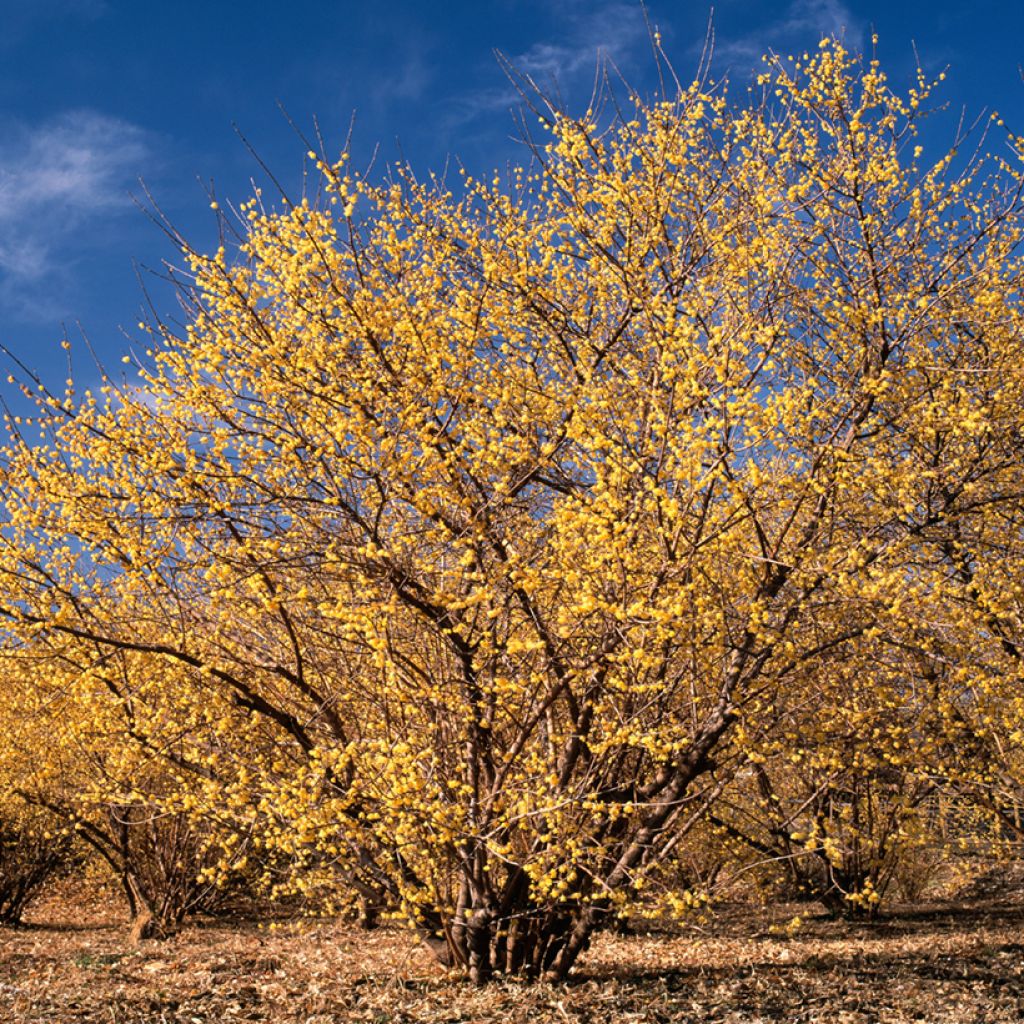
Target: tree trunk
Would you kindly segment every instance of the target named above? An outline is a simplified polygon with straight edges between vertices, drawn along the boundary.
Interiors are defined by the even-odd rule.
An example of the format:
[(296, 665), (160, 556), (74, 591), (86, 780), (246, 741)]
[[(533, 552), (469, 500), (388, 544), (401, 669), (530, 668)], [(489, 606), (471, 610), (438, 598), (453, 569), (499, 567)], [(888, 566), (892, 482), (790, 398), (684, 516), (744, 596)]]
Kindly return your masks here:
[(166, 922), (161, 920), (155, 912), (152, 902), (148, 897), (138, 879), (130, 869), (125, 868), (121, 877), (122, 888), (125, 893), (131, 918), (130, 936), (133, 943), (138, 943), (145, 939), (160, 938), (166, 935)]

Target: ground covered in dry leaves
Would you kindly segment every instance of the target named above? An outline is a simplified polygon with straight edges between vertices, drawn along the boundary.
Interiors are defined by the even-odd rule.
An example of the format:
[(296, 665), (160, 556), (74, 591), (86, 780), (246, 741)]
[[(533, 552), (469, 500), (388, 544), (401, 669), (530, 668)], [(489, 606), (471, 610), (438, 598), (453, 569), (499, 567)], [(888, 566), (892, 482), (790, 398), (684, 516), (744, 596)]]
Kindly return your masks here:
[(872, 926), (851, 926), (812, 916), (793, 934), (779, 933), (779, 926), (808, 907), (720, 908), (712, 920), (671, 935), (599, 936), (570, 984), (528, 986), (508, 982), (476, 991), (446, 974), (407, 932), (389, 929), (366, 933), (341, 923), (285, 922), (271, 930), (256, 920), (200, 920), (167, 940), (132, 946), (117, 907), (68, 889), (35, 906), (22, 929), (0, 929), (0, 1022), (202, 1023), (255, 1021), (330, 1024), (337, 1022), (499, 1022), (539, 1024), (602, 1022), (827, 1022), (833, 1024), (1024, 1022), (1024, 900), (1020, 893), (980, 894), (893, 913)]

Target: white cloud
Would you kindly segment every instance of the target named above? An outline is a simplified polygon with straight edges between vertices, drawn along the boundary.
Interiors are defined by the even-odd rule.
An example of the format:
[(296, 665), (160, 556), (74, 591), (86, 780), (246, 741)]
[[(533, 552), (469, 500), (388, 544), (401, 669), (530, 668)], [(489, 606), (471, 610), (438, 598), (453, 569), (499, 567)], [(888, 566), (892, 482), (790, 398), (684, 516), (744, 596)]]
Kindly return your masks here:
[(101, 219), (131, 208), (128, 190), (138, 177), (150, 150), (143, 130), (124, 121), (89, 110), (68, 113), (31, 128), (17, 125), (5, 127), (0, 143), (0, 281), (9, 293), (13, 284), (37, 282), (51, 272), (64, 251), (81, 241), (84, 228), (100, 229)]
[(521, 71), (530, 75), (542, 85), (542, 78), (558, 82), (581, 71), (591, 75), (600, 56), (605, 56), (617, 61), (626, 58), (637, 44), (645, 40), (647, 31), (637, 5), (615, 2), (601, 5), (595, 4), (573, 14), (570, 20), (569, 39), (561, 43), (538, 42), (522, 53), (511, 57), (512, 64)]
[(37, 32), (52, 31), (55, 19), (89, 22), (101, 18), (111, 12), (108, 0), (24, 0), (20, 3), (0, 5), (2, 18), (2, 31), (0, 35), (0, 51), (12, 48), (21, 42), (26, 36)]
[[(609, 59), (625, 72), (642, 45), (647, 46), (647, 30), (640, 5), (620, 0), (562, 0), (551, 5), (559, 9), (562, 31), (558, 41), (539, 40), (521, 52), (504, 55), (514, 74), (528, 76), (545, 94), (557, 99), (568, 99), (579, 90), (586, 90), (588, 99), (597, 66), (602, 59)], [(478, 117), (521, 106), (522, 99), (517, 90), (510, 85), (475, 90), (454, 102), (447, 121), (449, 128), (458, 127)]]
[(743, 35), (726, 37), (716, 34), (714, 56), (715, 64), (733, 66), (746, 64), (752, 66), (768, 51), (784, 49), (788, 47), (807, 47), (811, 38), (816, 41), (826, 36), (837, 36), (854, 49), (863, 46), (864, 32), (862, 21), (840, 0), (792, 0), (783, 15), (775, 21), (761, 26)]
[(812, 34), (819, 37), (834, 36), (843, 39), (850, 47), (860, 47), (863, 42), (863, 28), (861, 22), (841, 0), (793, 0), (779, 34), (785, 37)]

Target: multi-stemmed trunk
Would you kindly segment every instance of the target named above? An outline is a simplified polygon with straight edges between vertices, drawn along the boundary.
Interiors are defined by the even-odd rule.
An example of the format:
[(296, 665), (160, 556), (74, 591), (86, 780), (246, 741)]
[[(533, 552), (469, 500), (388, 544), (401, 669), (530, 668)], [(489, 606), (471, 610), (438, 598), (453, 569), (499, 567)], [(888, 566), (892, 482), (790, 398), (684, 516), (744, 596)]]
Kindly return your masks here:
[(735, 718), (726, 688), (690, 749), (674, 765), (667, 765), (644, 787), (637, 787), (634, 794), (645, 808), (641, 817), (631, 823), (620, 816), (600, 838), (608, 845), (605, 855), (581, 871), (577, 891), (571, 900), (545, 899), (534, 892), (524, 865), (507, 865), (505, 883), (499, 887), (488, 866), (476, 862), (472, 851), (465, 851), (461, 862), (462, 884), (455, 912), (445, 917), (435, 912), (424, 914), (419, 923), (431, 946), (448, 966), (461, 966), (472, 983), (484, 984), (496, 973), (534, 978), (565, 979), (587, 947), (595, 931), (613, 915), (613, 895), (630, 889), (636, 876), (669, 841), (679, 824), (678, 817), (692, 782), (714, 767), (710, 755)]
[(542, 907), (525, 901), (502, 916), (489, 907), (468, 908), (460, 922), (436, 921), (437, 928), (424, 927), (424, 937), (439, 959), (448, 966), (461, 968), (473, 984), (485, 984), (496, 975), (515, 976), (532, 979), (544, 976), (559, 980), (567, 975), (586, 946), (595, 927), (607, 912), (607, 908), (592, 904), (558, 904)]

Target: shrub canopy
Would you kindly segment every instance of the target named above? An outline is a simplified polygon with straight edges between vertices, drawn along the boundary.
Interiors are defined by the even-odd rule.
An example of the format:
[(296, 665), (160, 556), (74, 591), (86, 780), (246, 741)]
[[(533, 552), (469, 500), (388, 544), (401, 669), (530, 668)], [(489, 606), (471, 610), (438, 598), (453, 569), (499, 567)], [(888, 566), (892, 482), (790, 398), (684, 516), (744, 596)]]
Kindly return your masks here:
[[(809, 765), (839, 793), (846, 773), (954, 780), (998, 749), (1005, 774), (1019, 755), (1022, 524), (1021, 143), (1012, 136), (1001, 154), (924, 161), (917, 126), (934, 82), (896, 94), (879, 68), (829, 40), (804, 63), (774, 60), (744, 101), (701, 82), (617, 118), (552, 116), (549, 141), (505, 180), (421, 183), (405, 170), (379, 186), (323, 158), (317, 195), (270, 210), (258, 194), (224, 222), (240, 239), (207, 256), (187, 248), (186, 325), (153, 322), (140, 384), (41, 398), (42, 443), (13, 421), (4, 461), (5, 505), (0, 574), (9, 659), (45, 656), (69, 700), (132, 705), (135, 737), (168, 757), (193, 807), (233, 818), (311, 879), (328, 870), (341, 890), (402, 910), (478, 982), (495, 970), (564, 976), (602, 919), (626, 909), (722, 795), (752, 793), (755, 766)], [(677, 909), (697, 899), (683, 887), (661, 893)], [(127, 651), (131, 672), (108, 670)]]

